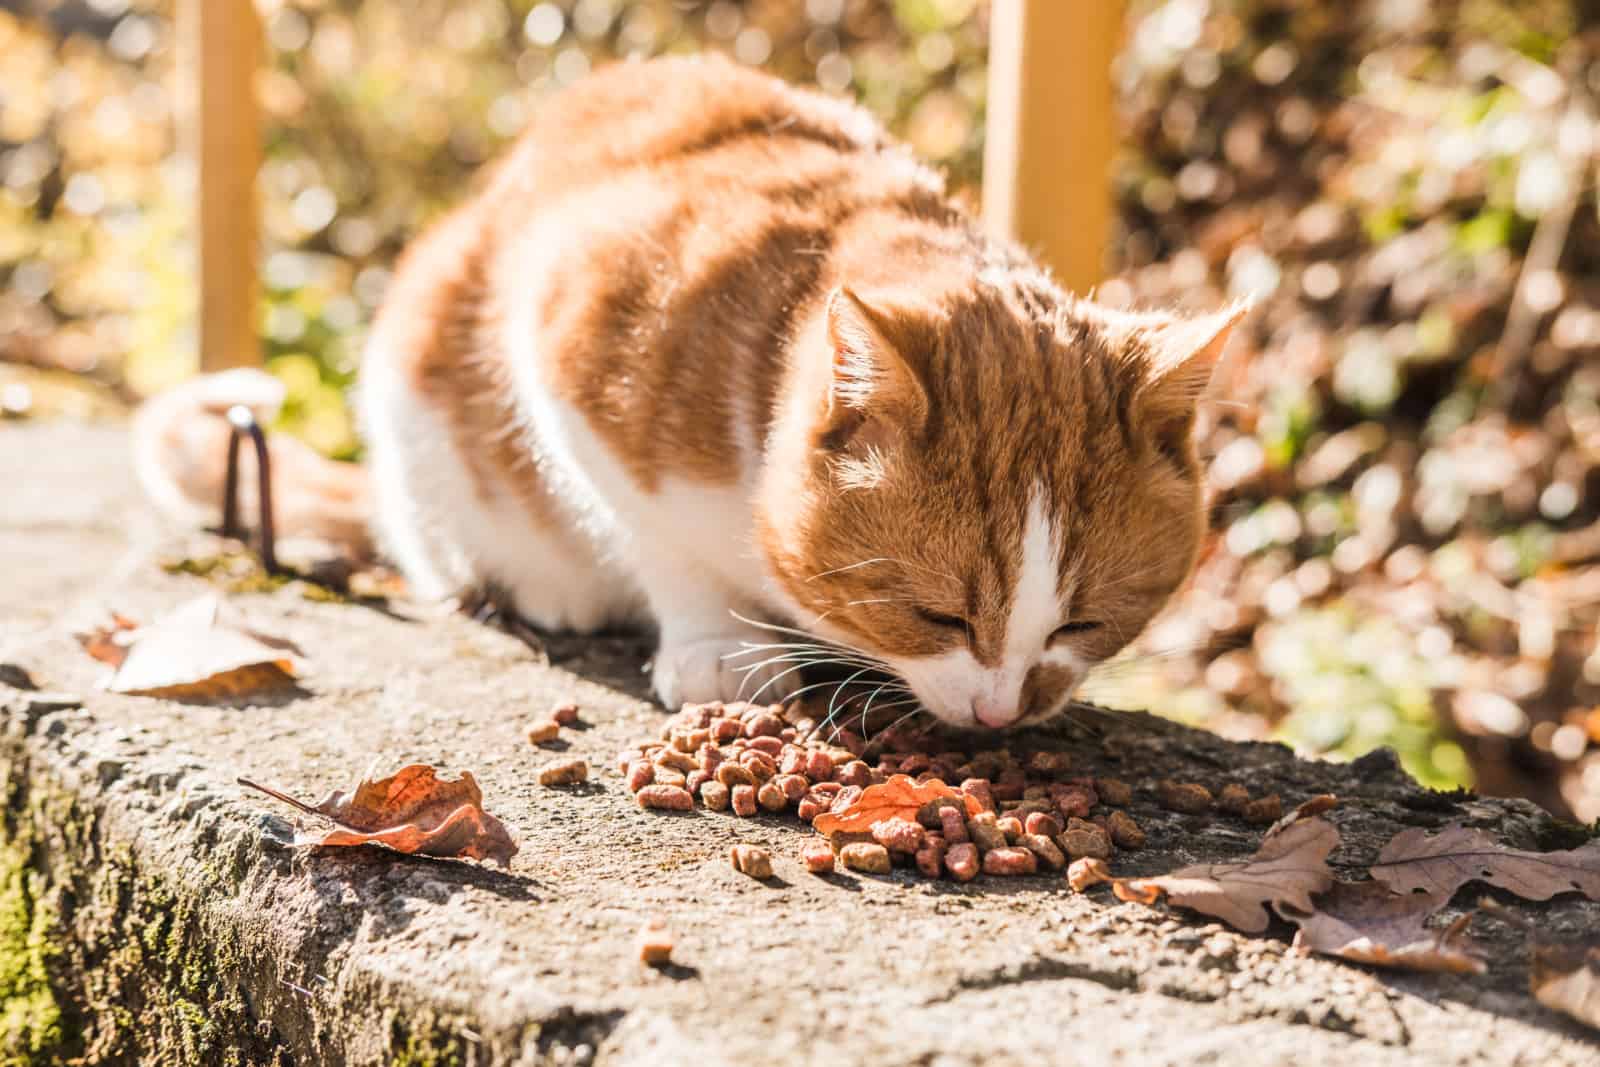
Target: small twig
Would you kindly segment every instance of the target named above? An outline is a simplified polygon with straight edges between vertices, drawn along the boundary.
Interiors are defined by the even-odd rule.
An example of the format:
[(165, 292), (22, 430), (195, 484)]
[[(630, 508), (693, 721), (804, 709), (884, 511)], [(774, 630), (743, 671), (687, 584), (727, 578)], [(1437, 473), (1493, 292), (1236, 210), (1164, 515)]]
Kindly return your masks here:
[(245, 434), (251, 438), (257, 460), (258, 522), (260, 529), (260, 558), (267, 573), (273, 575), (280, 573), (275, 551), (270, 462), (265, 435), (250, 409), (243, 405), (234, 405), (227, 413), (230, 430), (225, 474), (221, 532), (224, 536), (247, 540), (239, 518), (238, 498), (240, 437)]
[(260, 784), (241, 776), (236, 778), (237, 783), (265, 794), (290, 805), (305, 813), (324, 818), (332, 818), (319, 810), (289, 795), (271, 787)]

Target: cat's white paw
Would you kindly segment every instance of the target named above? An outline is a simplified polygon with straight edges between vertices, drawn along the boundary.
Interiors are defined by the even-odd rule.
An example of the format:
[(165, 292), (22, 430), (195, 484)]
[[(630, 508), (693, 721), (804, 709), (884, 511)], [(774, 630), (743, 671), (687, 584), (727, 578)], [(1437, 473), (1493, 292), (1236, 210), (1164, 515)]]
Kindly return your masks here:
[(724, 636), (679, 642), (664, 642), (656, 654), (652, 678), (655, 693), (664, 706), (672, 710), (685, 703), (758, 699), (763, 703), (782, 702), (800, 687), (800, 672), (792, 662), (761, 665), (764, 654), (748, 650), (749, 637), (741, 636)]

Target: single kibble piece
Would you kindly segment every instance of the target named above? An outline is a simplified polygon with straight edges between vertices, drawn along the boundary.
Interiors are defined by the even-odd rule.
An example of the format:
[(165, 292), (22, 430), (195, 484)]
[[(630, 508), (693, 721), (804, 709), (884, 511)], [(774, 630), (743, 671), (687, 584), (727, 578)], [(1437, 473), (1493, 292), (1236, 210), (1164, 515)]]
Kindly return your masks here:
[(901, 818), (891, 818), (874, 823), (870, 830), (875, 841), (890, 851), (908, 854), (913, 854), (923, 847), (927, 833), (922, 826), (917, 823)]
[(551, 719), (560, 725), (565, 726), (571, 725), (578, 721), (580, 709), (578, 704), (569, 702), (559, 705), (552, 710), (550, 715)]
[(984, 854), (982, 868), (984, 873), (993, 875), (1006, 876), (1032, 874), (1037, 871), (1037, 860), (1034, 853), (1024, 848), (1014, 848), (1009, 847), (992, 850)]
[(846, 844), (840, 851), (839, 858), (848, 869), (871, 874), (889, 874), (891, 867), (889, 851), (880, 844), (865, 842)]
[(853, 760), (834, 770), (833, 780), (842, 785), (849, 787), (863, 788), (871, 783), (872, 774), (871, 769), (865, 762), (858, 760)]
[(1008, 814), (1000, 817), (996, 822), (997, 828), (1003, 833), (1008, 844), (1015, 844), (1022, 836), (1025, 831), (1022, 821), (1014, 815)]
[(962, 792), (976, 800), (982, 811), (992, 812), (996, 810), (995, 798), (991, 786), (991, 782), (985, 778), (969, 778), (962, 781), (960, 788)]
[(744, 724), (735, 718), (718, 718), (711, 723), (710, 730), (713, 741), (718, 744), (726, 744), (741, 736), (743, 732)]
[(1104, 860), (1086, 857), (1074, 861), (1068, 869), (1067, 880), (1070, 887), (1073, 891), (1081, 893), (1091, 886), (1111, 880), (1110, 870)]
[(1106, 804), (1115, 807), (1126, 807), (1133, 801), (1133, 788), (1122, 780), (1111, 778), (1100, 778), (1095, 780), (1095, 788), (1101, 800)]
[(979, 851), (984, 852), (1006, 847), (1008, 843), (1004, 833), (997, 824), (998, 821), (991, 812), (982, 812), (967, 819), (966, 828), (969, 839), (978, 846)]
[(688, 753), (674, 749), (666, 749), (657, 753), (654, 762), (659, 767), (669, 768), (684, 774), (693, 772), (701, 768), (700, 760)]
[(803, 776), (796, 774), (781, 774), (770, 781), (785, 793), (787, 802), (791, 804), (798, 803), (806, 794), (808, 787), (808, 782)]
[(683, 788), (687, 783), (687, 778), (684, 773), (673, 768), (658, 763), (654, 770), (654, 780), (656, 784), (668, 785)]
[(936, 879), (941, 876), (943, 869), (943, 864), (946, 847), (942, 840), (937, 840), (930, 838), (924, 846), (915, 853), (914, 858), (919, 871), (926, 877)]
[(1216, 799), (1216, 807), (1225, 813), (1237, 816), (1242, 816), (1251, 799), (1247, 790), (1242, 786), (1236, 783), (1230, 783), (1222, 788)]
[(962, 813), (964, 809), (957, 807), (947, 807), (939, 810), (939, 816), (941, 823), (941, 832), (949, 845), (963, 844), (970, 840), (966, 827), (966, 821)]
[(754, 786), (756, 779), (748, 768), (739, 763), (730, 761), (721, 764), (715, 771), (715, 779), (729, 788), (735, 788), (739, 786)]
[(629, 764), (626, 773), (626, 784), (630, 792), (637, 792), (654, 781), (654, 766), (649, 762), (641, 759)]
[(783, 720), (777, 716), (769, 713), (763, 713), (752, 718), (745, 724), (745, 736), (752, 739), (767, 736), (778, 738), (785, 726)]
[(1064, 827), (1061, 821), (1054, 816), (1044, 812), (1030, 812), (1024, 822), (1025, 832), (1030, 835), (1042, 835), (1053, 838), (1061, 833)]
[(1260, 824), (1274, 823), (1283, 816), (1283, 806), (1280, 796), (1275, 793), (1250, 801), (1243, 810), (1243, 817), (1251, 823)]
[(746, 744), (747, 749), (761, 752), (776, 759), (782, 754), (785, 744), (776, 736), (762, 736), (750, 739)]
[(1157, 784), (1158, 799), (1163, 807), (1176, 812), (1187, 814), (1200, 814), (1210, 809), (1213, 802), (1212, 795), (1208, 789), (1198, 783), (1181, 783), (1164, 780)]
[(636, 945), (640, 961), (646, 965), (657, 966), (669, 963), (674, 945), (674, 940), (664, 918), (652, 917), (643, 924), (636, 938)]
[(587, 780), (589, 768), (587, 762), (581, 758), (557, 762), (547, 765), (539, 771), (538, 780), (542, 786), (551, 787), (581, 784)]
[(739, 762), (746, 767), (757, 780), (764, 781), (771, 778), (777, 774), (778, 770), (776, 761), (770, 756), (758, 750), (748, 749), (739, 755)]
[(828, 753), (820, 751), (813, 751), (808, 754), (803, 772), (811, 781), (819, 783), (831, 780), (834, 770), (834, 761)]
[(757, 791), (757, 801), (762, 808), (770, 812), (781, 812), (787, 807), (789, 802), (784, 790), (774, 779), (764, 782)]
[(976, 845), (969, 843), (950, 844), (944, 855), (944, 865), (947, 872), (958, 882), (967, 882), (972, 880), (978, 875), (980, 868), (979, 852)]
[(700, 786), (699, 795), (702, 803), (708, 810), (719, 811), (724, 811), (728, 809), (730, 802), (730, 792), (727, 786), (715, 780), (707, 780)]
[(1052, 790), (1051, 796), (1060, 815), (1064, 818), (1087, 817), (1090, 811), (1099, 801), (1097, 791), (1084, 783), (1071, 783), (1061, 785)]
[(1020, 844), (1034, 854), (1040, 863), (1051, 870), (1059, 870), (1066, 866), (1066, 857), (1050, 837), (1040, 834), (1023, 834)]
[(553, 719), (535, 721), (526, 729), (526, 737), (530, 744), (541, 745), (557, 739), (560, 733), (561, 725)]
[(809, 793), (798, 802), (796, 809), (796, 815), (803, 821), (809, 824), (818, 816), (827, 810), (827, 804)]
[(770, 851), (753, 845), (735, 844), (730, 850), (730, 858), (734, 869), (755, 879), (770, 879), (773, 875)]
[(1043, 776), (1055, 776), (1065, 774), (1069, 767), (1070, 762), (1069, 758), (1065, 753), (1045, 751), (1036, 751), (1028, 758), (1027, 769), (1031, 773)]
[(814, 840), (804, 844), (801, 849), (801, 862), (809, 872), (814, 874), (831, 873), (835, 868), (835, 858), (832, 848), (827, 842)]
[(1068, 827), (1058, 838), (1058, 844), (1069, 857), (1076, 859), (1087, 857), (1106, 860), (1111, 855), (1112, 847), (1109, 835), (1105, 829), (1095, 824), (1082, 819), (1074, 818), (1069, 820)]
[(1143, 847), (1146, 842), (1146, 833), (1131, 816), (1120, 810), (1113, 810), (1107, 818), (1106, 828), (1114, 844), (1119, 848), (1136, 849)]
[(730, 796), (731, 807), (735, 815), (744, 817), (753, 816), (758, 809), (756, 790), (754, 786), (745, 784), (733, 786)]
[(693, 796), (687, 789), (673, 785), (653, 784), (641, 789), (634, 797), (640, 808), (645, 809), (687, 811), (693, 808)]

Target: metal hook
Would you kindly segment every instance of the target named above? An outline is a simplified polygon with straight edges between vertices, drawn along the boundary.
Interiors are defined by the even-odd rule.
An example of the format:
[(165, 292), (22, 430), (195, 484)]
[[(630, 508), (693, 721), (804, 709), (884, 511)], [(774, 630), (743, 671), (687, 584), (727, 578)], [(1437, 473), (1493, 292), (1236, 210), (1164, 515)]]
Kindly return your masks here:
[(260, 558), (267, 573), (277, 575), (279, 571), (275, 551), (270, 469), (266, 439), (251, 410), (242, 404), (229, 408), (226, 416), (230, 426), (230, 431), (225, 478), (221, 533), (225, 536), (248, 541), (238, 515), (238, 462), (241, 435), (248, 435), (252, 439), (257, 460), (258, 504), (258, 520), (260, 527)]

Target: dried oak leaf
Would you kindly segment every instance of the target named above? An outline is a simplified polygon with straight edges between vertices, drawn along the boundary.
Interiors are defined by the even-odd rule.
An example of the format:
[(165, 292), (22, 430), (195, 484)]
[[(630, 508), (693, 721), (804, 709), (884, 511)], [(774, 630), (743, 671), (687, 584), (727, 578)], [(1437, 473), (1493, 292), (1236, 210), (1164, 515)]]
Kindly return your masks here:
[(1288, 904), (1303, 912), (1313, 911), (1312, 895), (1325, 891), (1334, 880), (1325, 860), (1340, 841), (1336, 827), (1316, 817), (1291, 820), (1269, 831), (1255, 854), (1244, 861), (1194, 865), (1160, 877), (1112, 880), (1113, 891), (1122, 900), (1153, 904), (1164, 892), (1171, 903), (1214, 916), (1245, 932), (1258, 933), (1268, 926), (1267, 905)]
[(1592, 899), (1600, 899), (1600, 839), (1568, 851), (1534, 852), (1506, 848), (1481, 831), (1453, 823), (1431, 837), (1420, 827), (1400, 832), (1386, 844), (1371, 869), (1372, 876), (1397, 893), (1423, 893), (1447, 901), (1463, 884), (1478, 879), (1531, 900), (1545, 900), (1564, 892), (1580, 892)]
[(519, 847), (502, 822), (482, 809), (482, 792), (470, 772), (451, 782), (439, 778), (434, 767), (415, 763), (386, 778), (361, 781), (351, 793), (336, 791), (314, 807), (276, 790), (240, 777), (239, 782), (309, 813), (324, 816), (337, 824), (337, 828), (318, 834), (297, 832), (296, 845), (339, 846), (381, 844), (404, 853), (449, 858), (487, 859), (506, 867)]
[(896, 774), (881, 784), (867, 787), (856, 801), (842, 812), (820, 814), (812, 824), (814, 829), (825, 835), (841, 832), (869, 832), (875, 823), (898, 817), (915, 823), (918, 810), (931, 801), (942, 798), (954, 798), (962, 800), (968, 815), (976, 814), (981, 810), (977, 800), (934, 778), (920, 784), (909, 776)]
[(1531, 951), (1529, 985), (1532, 995), (1544, 1006), (1568, 1015), (1590, 1027), (1600, 1029), (1600, 937), (1577, 943), (1534, 943)]
[(292, 643), (251, 629), (217, 595), (209, 594), (189, 601), (150, 625), (141, 625), (114, 613), (110, 625), (77, 637), (87, 654), (116, 668), (105, 687), (113, 692), (196, 701), (236, 699), (292, 684), (297, 672), (299, 651)]
[(1419, 894), (1397, 894), (1379, 882), (1339, 883), (1316, 898), (1314, 911), (1300, 912), (1291, 905), (1278, 904), (1277, 911), (1300, 927), (1295, 939), (1297, 948), (1378, 966), (1417, 971), (1481, 975), (1487, 964), (1473, 952), (1471, 943), (1464, 935), (1469, 916), (1463, 916), (1442, 930), (1427, 930), (1424, 924), (1447, 900)]

